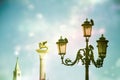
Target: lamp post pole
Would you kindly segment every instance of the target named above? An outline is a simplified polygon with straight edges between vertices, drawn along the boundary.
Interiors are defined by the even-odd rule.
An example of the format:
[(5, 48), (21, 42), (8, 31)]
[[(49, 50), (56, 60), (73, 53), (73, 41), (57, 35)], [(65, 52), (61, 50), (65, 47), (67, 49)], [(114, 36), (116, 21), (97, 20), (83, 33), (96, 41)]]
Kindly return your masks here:
[(87, 37), (86, 39), (86, 53), (85, 60), (86, 58), (85, 69), (85, 73), (86, 77), (85, 75), (85, 80), (89, 80), (89, 65), (90, 63), (88, 57), (89, 52), (88, 47), (88, 41), (89, 41)]
[(91, 36), (92, 27), (94, 24), (93, 20), (91, 19), (89, 22), (88, 19), (86, 19), (86, 20), (83, 24), (82, 23), (84, 36), (86, 40), (86, 47), (78, 50), (75, 60), (73, 61), (68, 58), (64, 60), (64, 57), (66, 53), (66, 47), (68, 42), (67, 38), (63, 39), (62, 38), (61, 36), (60, 39), (56, 43), (58, 46), (58, 52), (61, 57), (62, 64), (66, 65), (67, 66), (72, 66), (79, 62), (80, 60), (82, 63), (82, 65), (85, 65), (85, 80), (89, 80), (89, 67), (90, 63), (94, 63), (92, 64), (97, 68), (99, 68), (103, 66), (103, 62), (105, 57), (106, 57), (107, 46), (108, 40), (106, 40), (104, 36), (103, 37), (103, 33), (102, 35), (99, 39), (98, 41), (97, 39), (98, 54), (98, 59), (96, 60), (94, 59), (94, 55), (93, 51), (94, 47), (93, 46), (88, 44), (90, 36)]

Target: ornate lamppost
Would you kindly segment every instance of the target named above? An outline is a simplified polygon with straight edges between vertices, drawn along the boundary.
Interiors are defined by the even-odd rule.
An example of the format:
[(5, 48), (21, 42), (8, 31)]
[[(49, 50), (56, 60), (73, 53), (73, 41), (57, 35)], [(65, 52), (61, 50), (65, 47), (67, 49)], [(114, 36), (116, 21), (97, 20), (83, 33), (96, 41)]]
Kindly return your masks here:
[(62, 64), (63, 64), (67, 66), (72, 66), (77, 63), (81, 60), (83, 66), (84, 64), (85, 66), (85, 80), (89, 80), (89, 66), (91, 62), (92, 62), (95, 67), (99, 68), (103, 66), (103, 62), (105, 57), (106, 57), (107, 46), (108, 40), (106, 40), (104, 36), (103, 37), (103, 33), (102, 36), (98, 39), (100, 40), (97, 40), (98, 56), (97, 60), (95, 62), (93, 50), (94, 49), (93, 46), (88, 44), (90, 36), (91, 36), (92, 27), (94, 24), (93, 20), (91, 19), (89, 22), (88, 19), (86, 19), (86, 21), (81, 25), (83, 28), (83, 33), (86, 40), (86, 47), (82, 49), (79, 49), (76, 56), (76, 59), (73, 61), (68, 58), (64, 60), (64, 57), (66, 53), (66, 46), (68, 42), (67, 38), (63, 39), (62, 40), (62, 36), (58, 41), (58, 42), (55, 43), (58, 45), (58, 52), (61, 57)]
[(45, 59), (44, 59), (46, 54), (48, 50), (48, 48), (45, 44), (48, 42), (46, 41), (44, 42), (40, 42), (39, 45), (39, 49), (35, 50), (38, 52), (40, 61), (40, 71), (39, 80), (46, 80), (45, 66)]

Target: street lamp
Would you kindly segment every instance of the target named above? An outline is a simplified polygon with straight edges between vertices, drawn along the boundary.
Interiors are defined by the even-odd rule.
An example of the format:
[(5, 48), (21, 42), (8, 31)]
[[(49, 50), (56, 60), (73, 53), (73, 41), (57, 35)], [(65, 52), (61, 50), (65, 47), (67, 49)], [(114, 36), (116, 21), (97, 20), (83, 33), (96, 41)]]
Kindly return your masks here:
[(92, 27), (94, 24), (93, 20), (91, 19), (89, 22), (88, 19), (86, 19), (86, 21), (81, 25), (83, 28), (83, 33), (86, 40), (86, 47), (78, 50), (76, 57), (77, 58), (73, 61), (68, 58), (64, 60), (64, 56), (66, 53), (66, 46), (68, 42), (67, 38), (63, 39), (62, 40), (62, 36), (58, 41), (58, 42), (55, 43), (58, 45), (58, 52), (61, 57), (62, 64), (66, 65), (67, 66), (72, 66), (77, 63), (81, 60), (83, 66), (84, 64), (85, 66), (85, 80), (89, 80), (89, 66), (91, 62), (92, 62), (95, 67), (98, 68), (102, 67), (103, 65), (104, 58), (106, 57), (107, 46), (108, 40), (106, 40), (104, 36), (103, 37), (103, 33), (102, 35), (99, 39), (98, 41), (97, 39), (98, 54), (98, 58), (95, 62), (93, 50), (94, 49), (93, 46), (88, 44), (89, 40), (89, 38), (91, 35)]
[(106, 50), (108, 46), (108, 44), (107, 46), (108, 40), (106, 40), (104, 36), (103, 37), (103, 33), (99, 40), (97, 40), (98, 46), (97, 44), (98, 49), (98, 53), (100, 58), (103, 59), (106, 57)]
[(66, 53), (66, 46), (68, 42), (69, 41), (65, 38), (66, 39), (62, 39), (62, 35), (56, 44), (58, 45), (58, 49), (59, 55), (65, 55)]
[(84, 37), (90, 37), (91, 35), (92, 27), (94, 24), (92, 18), (91, 20), (91, 24), (88, 20), (87, 18), (86, 21), (82, 24), (83, 28), (83, 31)]

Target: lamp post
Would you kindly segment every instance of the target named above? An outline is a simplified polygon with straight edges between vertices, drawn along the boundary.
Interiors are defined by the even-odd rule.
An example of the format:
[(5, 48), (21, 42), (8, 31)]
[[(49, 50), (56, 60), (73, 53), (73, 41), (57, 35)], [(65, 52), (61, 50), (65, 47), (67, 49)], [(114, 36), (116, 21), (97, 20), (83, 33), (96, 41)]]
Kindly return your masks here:
[(48, 42), (46, 41), (44, 42), (40, 42), (39, 45), (39, 49), (35, 50), (38, 52), (40, 61), (40, 71), (39, 80), (46, 80), (45, 66), (45, 59), (44, 59), (46, 54), (48, 50), (48, 48), (45, 44)]
[(103, 37), (103, 33), (102, 35), (99, 39), (98, 41), (97, 39), (98, 54), (98, 58), (99, 59), (95, 60), (94, 57), (93, 48), (94, 50), (93, 46), (88, 44), (89, 40), (90, 36), (91, 38), (92, 27), (94, 24), (93, 20), (91, 19), (89, 22), (88, 19), (86, 19), (86, 21), (81, 25), (83, 28), (83, 33), (86, 40), (86, 47), (82, 49), (79, 49), (76, 56), (75, 60), (73, 61), (68, 58), (64, 60), (64, 57), (66, 53), (66, 47), (68, 42), (67, 38), (63, 39), (62, 40), (62, 36), (58, 41), (58, 42), (55, 43), (58, 45), (58, 52), (61, 57), (62, 64), (66, 65), (67, 66), (72, 66), (77, 63), (81, 60), (83, 66), (84, 64), (85, 66), (85, 80), (89, 80), (89, 66), (91, 62), (92, 62), (95, 67), (98, 68), (102, 67), (103, 65), (104, 58), (106, 57), (107, 46), (108, 40), (106, 40), (104, 36)]

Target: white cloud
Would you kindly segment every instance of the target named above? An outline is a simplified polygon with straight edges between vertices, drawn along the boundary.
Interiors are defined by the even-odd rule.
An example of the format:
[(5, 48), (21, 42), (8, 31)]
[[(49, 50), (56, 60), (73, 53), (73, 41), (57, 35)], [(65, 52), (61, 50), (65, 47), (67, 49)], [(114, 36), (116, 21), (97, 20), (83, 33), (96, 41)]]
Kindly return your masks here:
[(99, 29), (99, 33), (102, 34), (106, 33), (105, 32), (105, 30), (106, 29), (103, 28)]
[(22, 80), (31, 80), (31, 77), (27, 75), (23, 75), (22, 78)]
[(94, 7), (95, 6), (91, 5), (90, 1), (82, 0), (83, 1), (78, 1), (75, 3), (77, 4), (71, 7), (70, 18), (69, 17), (68, 22), (72, 27), (72, 25), (75, 26), (81, 26), (81, 25), (88, 16), (89, 13), (92, 12), (92, 11)]
[(94, 5), (97, 4), (102, 3), (106, 0), (90, 0), (90, 3)]
[(74, 6), (71, 8), (70, 21), (71, 24), (76, 24), (78, 21), (80, 24), (80, 20), (84, 19), (86, 17), (87, 13), (86, 10), (87, 12), (86, 7), (82, 7), (82, 10), (80, 7), (82, 6), (78, 5), (78, 6)]
[(20, 0), (25, 4), (29, 4), (30, 2), (30, 0)]
[(92, 35), (98, 35), (106, 33), (105, 32), (105, 28), (102, 28), (98, 29), (93, 29), (92, 31)]
[(107, 74), (109, 74), (109, 72), (110, 71), (106, 70), (102, 73)]
[(119, 77), (115, 80), (120, 80), (120, 77)]
[(15, 51), (14, 53), (16, 56), (19, 55), (19, 51)]
[[(20, 26), (18, 28), (20, 32), (21, 33), (25, 33), (22, 35), (27, 34), (28, 34), (28, 37), (33, 37), (38, 34), (37, 33), (41, 34), (39, 33), (41, 32), (46, 32), (47, 28), (48, 30), (49, 25), (45, 20), (43, 17), (44, 16), (40, 13), (38, 13), (34, 15), (35, 17), (35, 19), (25, 19), (22, 23), (21, 25), (20, 23)], [(50, 29), (50, 28), (49, 27), (49, 29)]]
[(39, 13), (35, 16), (39, 19), (43, 19), (43, 15), (40, 13)]
[(34, 32), (30, 32), (29, 35), (29, 37), (34, 37), (35, 35), (35, 33)]
[(67, 31), (67, 25), (63, 24), (60, 25), (60, 30), (64, 32), (65, 31)]
[(21, 48), (21, 46), (17, 45), (15, 48), (14, 54), (17, 56), (19, 55)]
[(120, 57), (116, 62), (116, 67), (120, 67)]
[(89, 73), (90, 77), (90, 80), (98, 80), (98, 75), (97, 75), (92, 71), (90, 69)]
[(82, 6), (89, 6), (87, 5), (91, 6), (89, 5), (94, 6), (95, 5), (104, 3), (104, 2), (108, 0), (82, 0), (80, 1), (76, 1), (81, 5), (82, 3)]
[(116, 5), (114, 4), (110, 7), (114, 10), (120, 10), (120, 5)]
[(79, 13), (80, 9), (79, 11), (79, 6), (73, 6), (71, 9), (70, 17), (68, 21), (70, 22), (67, 22), (71, 25), (76, 25), (79, 21), (79, 19), (81, 14), (79, 14), (80, 12)]
[(31, 11), (32, 10), (35, 8), (33, 4), (29, 4), (28, 7)]
[(36, 43), (30, 43), (32, 44), (28, 44), (24, 45), (24, 50), (28, 51), (29, 52), (35, 51), (36, 50), (38, 46), (37, 47)]

